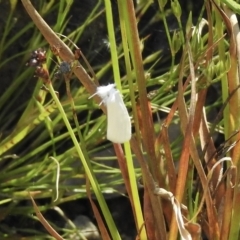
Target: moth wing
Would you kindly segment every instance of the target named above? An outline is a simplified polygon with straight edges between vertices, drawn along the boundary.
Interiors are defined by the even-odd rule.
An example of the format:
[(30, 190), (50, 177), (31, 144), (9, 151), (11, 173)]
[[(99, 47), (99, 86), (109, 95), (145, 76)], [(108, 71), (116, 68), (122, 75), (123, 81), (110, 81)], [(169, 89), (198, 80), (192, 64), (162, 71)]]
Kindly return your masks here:
[(107, 106), (107, 139), (115, 143), (123, 143), (130, 140), (131, 138), (131, 120), (128, 113), (127, 109), (120, 94), (118, 90), (115, 90), (115, 91), (111, 93), (106, 104)]

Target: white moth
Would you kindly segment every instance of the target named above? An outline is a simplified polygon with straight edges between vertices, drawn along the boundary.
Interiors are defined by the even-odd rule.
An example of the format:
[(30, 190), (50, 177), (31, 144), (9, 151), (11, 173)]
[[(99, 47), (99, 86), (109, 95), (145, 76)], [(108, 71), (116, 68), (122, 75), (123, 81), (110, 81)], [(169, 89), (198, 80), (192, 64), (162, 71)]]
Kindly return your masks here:
[(91, 96), (97, 95), (103, 100), (100, 104), (100, 106), (103, 102), (106, 106), (107, 108), (107, 139), (115, 143), (123, 143), (130, 140), (131, 138), (131, 120), (126, 107), (124, 103), (121, 95), (119, 91), (115, 88), (115, 84), (110, 84), (106, 86), (102, 86), (98, 87), (96, 93)]

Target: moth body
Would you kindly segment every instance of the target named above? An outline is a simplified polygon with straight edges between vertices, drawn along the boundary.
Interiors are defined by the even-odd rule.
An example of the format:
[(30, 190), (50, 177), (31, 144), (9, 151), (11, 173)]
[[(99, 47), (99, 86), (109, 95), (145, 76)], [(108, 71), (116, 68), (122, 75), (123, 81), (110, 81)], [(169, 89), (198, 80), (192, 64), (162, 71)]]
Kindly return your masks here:
[(102, 86), (98, 87), (96, 92), (93, 96), (97, 94), (102, 100), (102, 102), (100, 102), (105, 104), (107, 109), (107, 139), (115, 143), (123, 143), (129, 141), (131, 138), (131, 120), (126, 107), (123, 101), (122, 96), (119, 91), (115, 88), (115, 84), (110, 84), (106, 86)]

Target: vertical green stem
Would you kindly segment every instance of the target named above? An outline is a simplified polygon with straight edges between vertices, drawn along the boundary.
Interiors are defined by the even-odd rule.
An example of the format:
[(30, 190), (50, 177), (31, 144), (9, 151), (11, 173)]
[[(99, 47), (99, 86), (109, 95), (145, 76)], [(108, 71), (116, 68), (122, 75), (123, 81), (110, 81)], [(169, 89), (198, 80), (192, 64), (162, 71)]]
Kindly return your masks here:
[[(134, 209), (133, 209), (135, 217), (137, 228), (140, 233), (140, 239), (147, 239), (146, 231), (144, 226), (144, 222), (141, 207), (138, 192), (138, 186), (137, 188), (135, 173), (132, 159), (131, 155), (131, 151), (129, 143), (125, 143), (124, 146), (125, 146), (125, 150), (127, 157), (127, 164), (129, 175), (130, 180), (131, 192), (133, 194), (128, 193), (130, 197), (132, 195), (132, 201)], [(113, 20), (111, 4), (110, 0), (105, 0), (106, 14), (108, 31), (110, 44), (111, 54), (112, 63), (114, 76), (114, 81), (115, 81), (118, 88), (119, 89), (121, 89), (120, 75), (118, 59), (116, 43), (114, 31), (114, 27)]]
[(114, 80), (117, 86), (117, 88), (121, 90), (120, 73), (118, 61), (118, 56), (117, 52), (116, 41), (114, 31), (114, 25), (112, 11), (111, 4), (110, 0), (105, 0), (106, 15), (106, 19), (107, 23), (108, 33), (110, 45), (111, 57), (113, 70)]

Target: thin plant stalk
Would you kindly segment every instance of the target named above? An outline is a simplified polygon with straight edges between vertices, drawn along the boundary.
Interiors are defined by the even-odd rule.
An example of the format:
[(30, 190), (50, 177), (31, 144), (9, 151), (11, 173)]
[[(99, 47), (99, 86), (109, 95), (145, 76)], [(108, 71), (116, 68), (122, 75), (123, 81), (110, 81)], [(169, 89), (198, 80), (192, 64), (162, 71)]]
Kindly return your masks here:
[[(129, 193), (129, 197), (132, 198), (131, 200), (135, 218), (136, 223), (138, 231), (140, 235), (140, 239), (147, 239), (145, 227), (143, 227), (144, 223), (141, 207), (139, 198), (138, 189), (136, 183), (135, 170), (134, 172), (133, 160), (131, 156), (131, 151), (129, 143), (125, 143), (124, 146), (127, 156), (127, 168), (129, 175), (130, 181), (131, 193)], [(116, 43), (114, 31), (114, 29), (112, 11), (111, 4), (110, 0), (105, 0), (106, 14), (107, 24), (109, 36), (111, 55), (113, 70), (114, 76), (114, 80), (118, 88), (121, 89), (120, 74), (118, 59)]]

